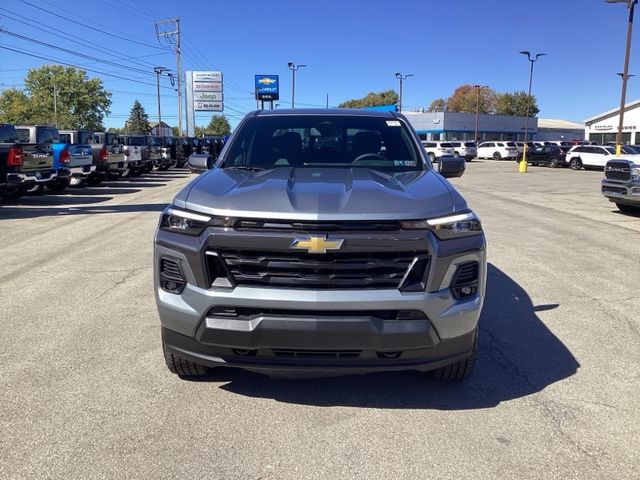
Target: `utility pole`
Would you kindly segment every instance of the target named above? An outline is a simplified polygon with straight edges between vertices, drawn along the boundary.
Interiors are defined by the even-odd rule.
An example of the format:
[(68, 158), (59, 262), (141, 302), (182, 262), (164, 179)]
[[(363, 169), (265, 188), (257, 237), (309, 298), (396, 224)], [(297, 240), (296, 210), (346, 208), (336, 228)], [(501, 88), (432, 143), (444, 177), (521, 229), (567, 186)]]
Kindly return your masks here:
[(168, 70), (165, 67), (157, 66), (153, 68), (156, 74), (157, 80), (157, 104), (158, 126), (156, 132), (156, 136), (163, 136), (160, 134), (162, 126), (161, 128), (162, 121), (161, 118), (161, 112), (160, 89), (160, 75), (164, 72)]
[(53, 85), (53, 93), (54, 113), (54, 121), (56, 129), (58, 127), (57, 114), (57, 87), (54, 78)]
[(478, 143), (479, 121), (480, 91), (484, 88), (489, 88), (488, 86), (478, 85), (473, 85), (474, 89), (476, 89), (476, 108), (475, 127), (474, 140), (477, 144)]
[(398, 72), (399, 73), (395, 73), (395, 77), (400, 80), (399, 81), (399, 90), (400, 88), (399, 97), (399, 102), (398, 109), (400, 113), (402, 112), (403, 94), (403, 81), (409, 77), (413, 76), (413, 74), (402, 75), (402, 74)]
[(521, 173), (527, 173), (527, 163), (526, 158), (527, 144), (528, 126), (530, 111), (531, 99), (532, 83), (534, 64), (541, 56), (545, 56), (545, 53), (539, 53), (534, 56), (528, 51), (522, 51), (518, 53), (525, 55), (530, 63), (529, 86), (528, 91), (526, 115), (525, 121), (524, 138), (523, 153), (522, 158), (518, 165), (518, 171)]
[(292, 92), (291, 109), (295, 108), (295, 83), (296, 73), (300, 68), (308, 66), (304, 64), (299, 64), (297, 65), (292, 62), (288, 62), (288, 67), (292, 72)]
[(622, 82), (618, 131), (616, 137), (616, 156), (620, 156), (622, 141), (622, 135), (624, 124), (624, 111), (626, 100), (626, 96), (627, 84), (629, 76), (628, 71), (633, 26), (634, 10), (638, 0), (606, 0), (607, 3), (625, 3), (629, 12), (628, 17), (626, 37), (626, 43), (624, 63), (624, 69), (622, 73)]
[[(177, 16), (176, 18), (162, 20), (155, 22), (156, 34), (157, 38), (163, 37), (169, 44), (174, 46), (174, 50), (176, 57), (177, 93), (178, 130), (181, 137), (183, 135), (182, 124), (182, 83), (181, 60), (180, 26), (180, 20)], [(173, 25), (173, 30), (161, 30), (160, 26), (171, 24)]]

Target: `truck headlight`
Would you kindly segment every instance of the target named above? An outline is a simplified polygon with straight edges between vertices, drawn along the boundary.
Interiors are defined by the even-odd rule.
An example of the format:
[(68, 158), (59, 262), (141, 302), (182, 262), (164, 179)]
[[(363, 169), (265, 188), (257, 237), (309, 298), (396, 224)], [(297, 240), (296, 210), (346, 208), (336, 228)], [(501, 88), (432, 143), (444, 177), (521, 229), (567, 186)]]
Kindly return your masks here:
[(198, 236), (209, 226), (215, 226), (230, 227), (235, 224), (235, 218), (211, 216), (179, 209), (173, 207), (169, 207), (161, 214), (160, 225), (160, 229), (171, 232), (194, 236)]
[(640, 180), (640, 166), (636, 167), (632, 167), (631, 170), (631, 179), (634, 180)]
[(481, 234), (482, 232), (481, 222), (474, 212), (469, 211), (467, 212), (430, 219), (410, 221), (400, 221), (401, 227), (405, 229), (426, 229), (431, 230), (442, 240), (450, 239)]

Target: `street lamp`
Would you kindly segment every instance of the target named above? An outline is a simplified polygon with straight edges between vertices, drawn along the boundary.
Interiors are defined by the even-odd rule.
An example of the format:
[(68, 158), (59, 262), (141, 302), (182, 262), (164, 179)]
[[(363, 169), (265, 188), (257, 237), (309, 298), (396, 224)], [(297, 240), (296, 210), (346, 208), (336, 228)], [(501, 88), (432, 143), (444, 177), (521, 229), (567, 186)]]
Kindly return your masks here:
[(165, 67), (159, 66), (154, 67), (154, 72), (156, 73), (157, 81), (157, 103), (158, 125), (156, 131), (156, 135), (160, 137), (161, 127), (161, 115), (160, 92), (160, 75), (165, 72), (169, 70)]
[(407, 74), (403, 76), (400, 72), (398, 72), (394, 74), (396, 78), (399, 79), (399, 102), (398, 109), (400, 113), (402, 112), (403, 90), (403, 81), (409, 77), (415, 76), (412, 74)]
[(473, 87), (476, 91), (476, 108), (475, 127), (474, 140), (477, 144), (478, 142), (479, 119), (480, 92), (481, 90), (485, 88), (489, 88), (489, 86), (483, 85), (474, 85)]
[(522, 159), (519, 163), (518, 168), (519, 173), (527, 173), (527, 165), (526, 156), (527, 144), (528, 124), (530, 111), (532, 83), (534, 64), (541, 56), (545, 56), (547, 54), (543, 53), (536, 54), (532, 58), (532, 54), (528, 51), (520, 51), (519, 53), (527, 56), (530, 63), (529, 90), (528, 88), (527, 106), (525, 124), (524, 138), (523, 153)]
[(624, 64), (624, 70), (621, 76), (622, 78), (621, 99), (620, 104), (619, 121), (618, 130), (616, 138), (616, 156), (619, 156), (621, 151), (622, 135), (624, 116), (624, 109), (626, 101), (626, 94), (627, 82), (629, 77), (628, 73), (628, 69), (630, 53), (634, 11), (637, 0), (606, 0), (607, 3), (625, 3), (629, 11), (626, 40), (626, 46)]
[(304, 64), (299, 64), (297, 65), (292, 62), (288, 62), (288, 67), (292, 72), (292, 94), (291, 109), (295, 108), (295, 83), (296, 73), (299, 69), (308, 66)]

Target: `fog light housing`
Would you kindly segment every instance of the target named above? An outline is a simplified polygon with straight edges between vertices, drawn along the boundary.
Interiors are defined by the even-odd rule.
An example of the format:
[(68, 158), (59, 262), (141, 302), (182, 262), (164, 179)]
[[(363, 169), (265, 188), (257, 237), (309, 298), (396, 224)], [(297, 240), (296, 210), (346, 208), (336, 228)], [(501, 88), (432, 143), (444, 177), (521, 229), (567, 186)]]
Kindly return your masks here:
[(169, 293), (176, 294), (181, 294), (186, 285), (186, 281), (184, 277), (178, 261), (173, 259), (161, 258), (160, 263), (160, 271), (159, 275), (160, 279), (160, 285), (161, 289)]
[(464, 300), (475, 297), (477, 295), (479, 286), (479, 263), (474, 261), (475, 262), (468, 262), (458, 266), (450, 287), (454, 297), (459, 300)]

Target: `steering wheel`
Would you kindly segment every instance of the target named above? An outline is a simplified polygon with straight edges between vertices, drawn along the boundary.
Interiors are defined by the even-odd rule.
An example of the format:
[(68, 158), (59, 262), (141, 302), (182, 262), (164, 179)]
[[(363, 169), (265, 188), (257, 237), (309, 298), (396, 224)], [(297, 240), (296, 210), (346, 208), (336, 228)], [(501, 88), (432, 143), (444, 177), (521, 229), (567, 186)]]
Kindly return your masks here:
[(367, 153), (360, 155), (353, 160), (352, 164), (355, 164), (369, 157), (373, 160), (379, 160), (388, 161), (388, 160), (385, 156), (375, 153)]

